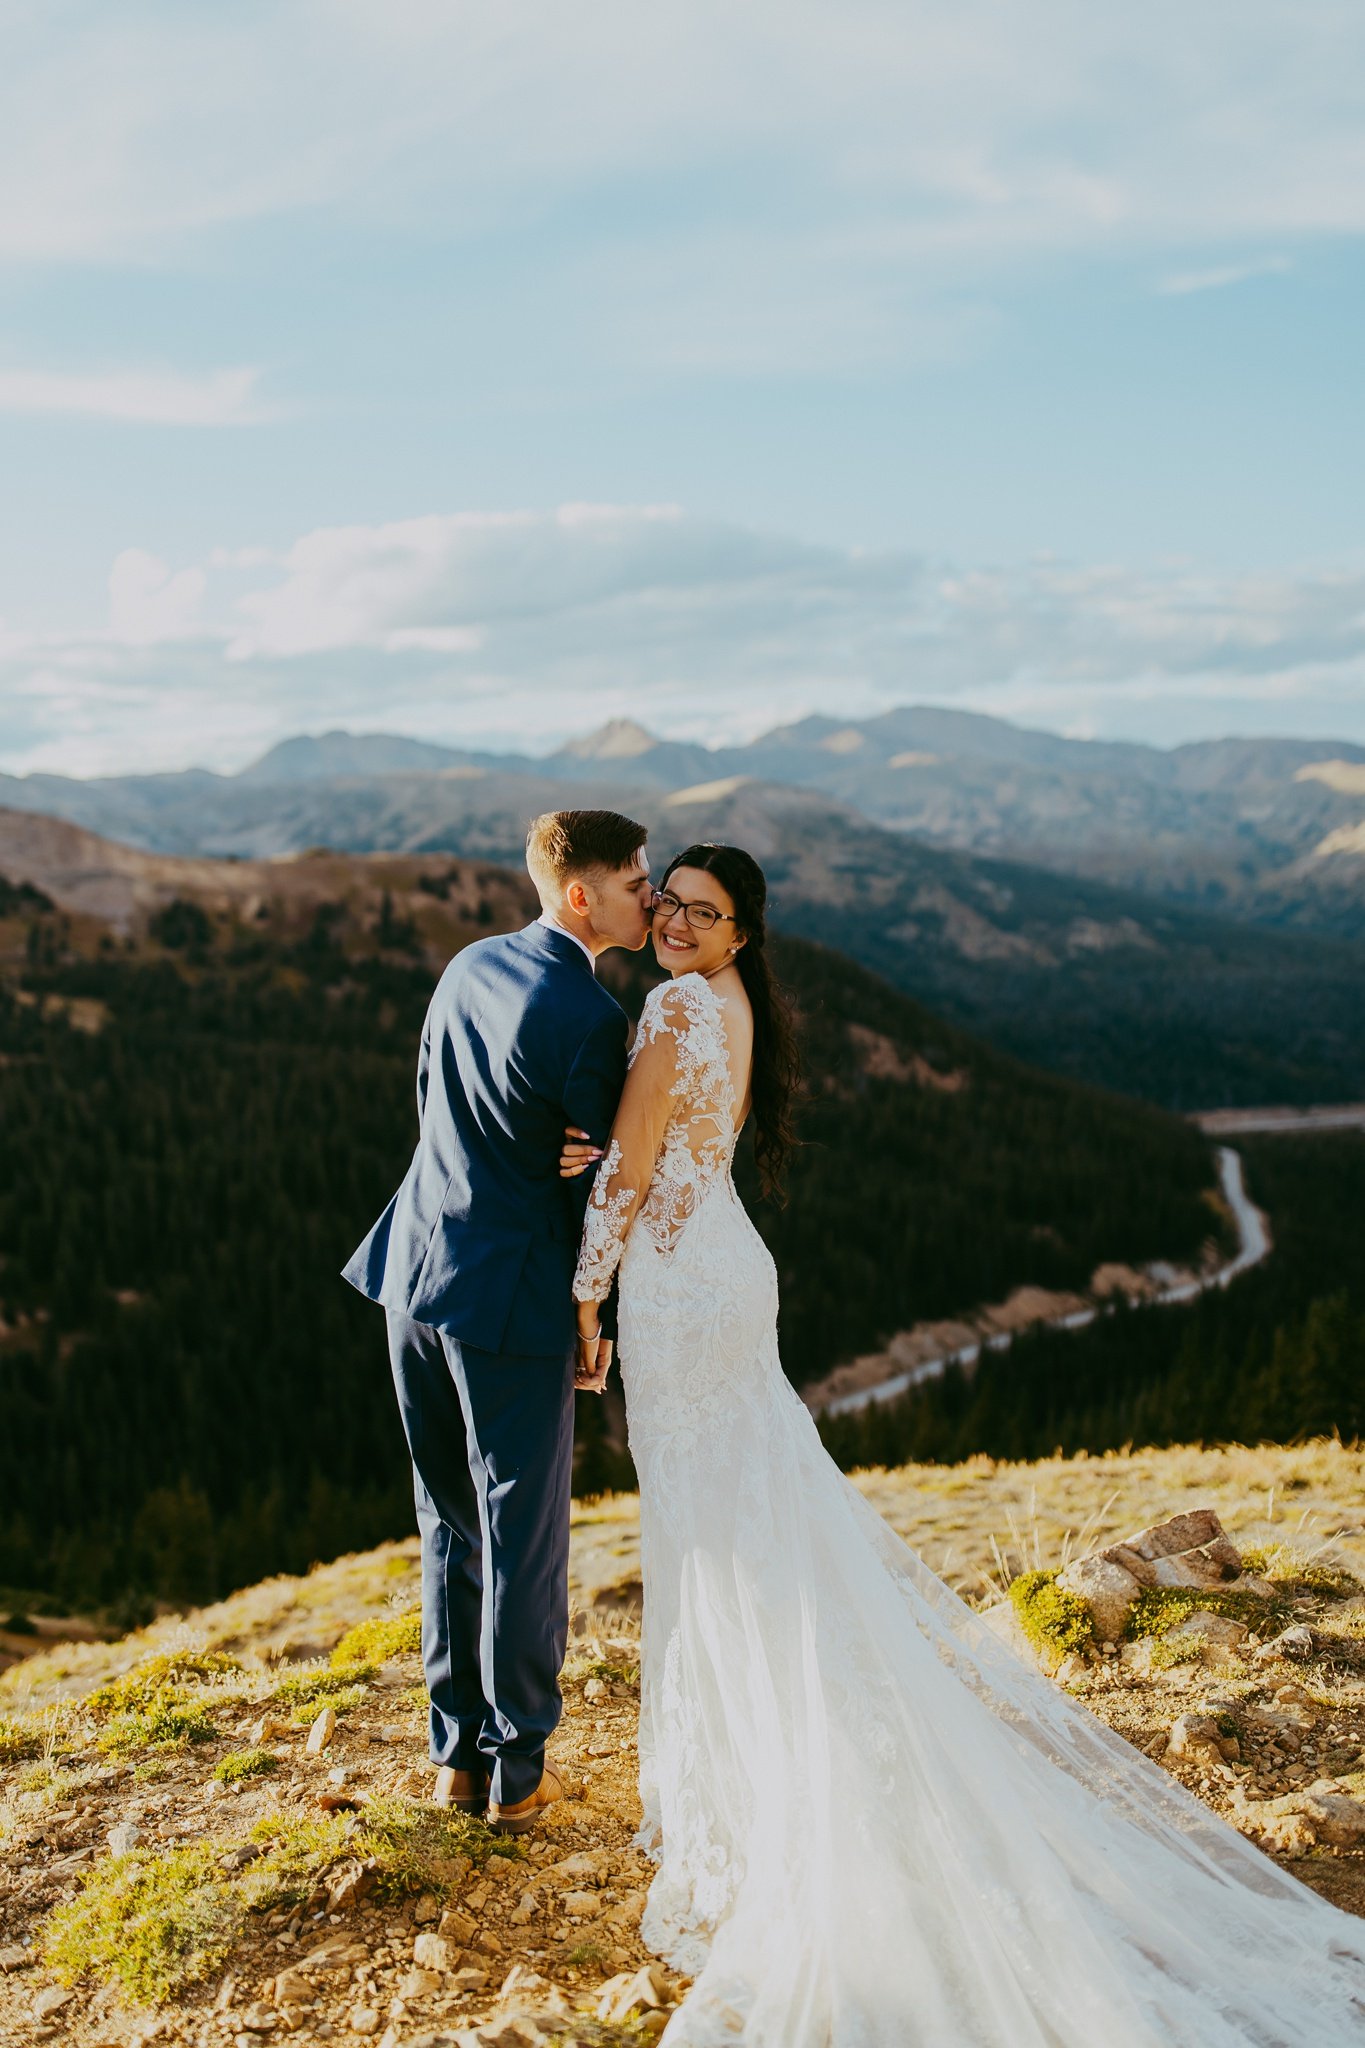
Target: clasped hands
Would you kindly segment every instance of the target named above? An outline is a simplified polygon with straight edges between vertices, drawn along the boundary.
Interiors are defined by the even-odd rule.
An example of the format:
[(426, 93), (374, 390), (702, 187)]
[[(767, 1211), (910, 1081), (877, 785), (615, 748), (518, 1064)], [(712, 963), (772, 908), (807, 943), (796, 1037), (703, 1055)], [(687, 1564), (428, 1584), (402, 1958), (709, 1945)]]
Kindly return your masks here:
[(612, 1340), (602, 1335), (600, 1327), (600, 1305), (594, 1302), (580, 1302), (576, 1304), (578, 1328), (574, 1380), (576, 1392), (600, 1394), (604, 1389), (610, 1367), (613, 1348)]

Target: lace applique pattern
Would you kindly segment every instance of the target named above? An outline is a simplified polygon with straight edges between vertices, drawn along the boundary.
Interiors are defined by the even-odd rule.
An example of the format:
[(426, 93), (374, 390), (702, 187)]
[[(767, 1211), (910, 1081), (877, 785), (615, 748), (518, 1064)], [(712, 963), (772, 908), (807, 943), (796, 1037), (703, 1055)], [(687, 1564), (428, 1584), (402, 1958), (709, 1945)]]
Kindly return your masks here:
[(728, 1173), (737, 1137), (722, 1005), (703, 977), (689, 974), (652, 990), (645, 1002), (629, 1060), (631, 1070), (648, 1048), (667, 1056), (659, 1061), (660, 1087), (667, 1083), (668, 1114), (656, 1153), (632, 1125), (622, 1139), (615, 1134), (594, 1180), (574, 1286), (575, 1298), (601, 1300), (607, 1295), (632, 1224), (645, 1233), (656, 1251), (668, 1257), (709, 1188)]
[(587, 1208), (574, 1287), (576, 1299), (601, 1301), (607, 1294), (622, 1251), (625, 1230), (638, 1190), (612, 1183), (620, 1174), (622, 1159), (620, 1144), (613, 1138), (600, 1165)]

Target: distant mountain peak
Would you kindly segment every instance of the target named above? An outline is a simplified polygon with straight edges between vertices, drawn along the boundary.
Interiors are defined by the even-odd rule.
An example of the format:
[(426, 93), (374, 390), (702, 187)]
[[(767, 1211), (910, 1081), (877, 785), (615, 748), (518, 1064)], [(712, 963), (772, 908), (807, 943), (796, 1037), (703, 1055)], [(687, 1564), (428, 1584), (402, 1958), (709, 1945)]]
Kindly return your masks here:
[(581, 759), (622, 759), (633, 758), (654, 750), (663, 742), (633, 719), (621, 717), (609, 720), (590, 734), (566, 743), (561, 751), (565, 755)]

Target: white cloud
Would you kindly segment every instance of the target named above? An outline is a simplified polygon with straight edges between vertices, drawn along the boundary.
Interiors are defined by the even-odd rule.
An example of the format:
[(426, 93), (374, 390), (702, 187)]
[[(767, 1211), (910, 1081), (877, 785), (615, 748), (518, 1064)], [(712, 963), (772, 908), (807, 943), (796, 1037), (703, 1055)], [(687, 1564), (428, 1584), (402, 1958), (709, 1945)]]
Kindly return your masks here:
[[(1244, 0), (1231, 34), (1226, 11), (1163, 0), (1128, 10), (1046, 0), (1026, 9), (1007, 1), (753, 0), (739, 10), (715, 0), (598, 0), (587, 10), (552, 0), (392, 0), (382, 10), (361, 0), (251, 0), (217, 11), (135, 0), (114, 10), (55, 11), (30, 2), (9, 24), (0, 92), (0, 261), (155, 262), (209, 231), (254, 220), (318, 213), (419, 234), (512, 224), (573, 194), (638, 196), (649, 179), (698, 172), (723, 189), (732, 249), (749, 251), (745, 294), (837, 249), (846, 270), (895, 255), (909, 284), (1063, 251), (1228, 246), (1225, 265), (1245, 263), (1247, 242), (1365, 229), (1365, 13), (1351, 0)], [(786, 194), (798, 194), (804, 227), (783, 251)]]
[(1284, 256), (1268, 256), (1237, 263), (1230, 263), (1203, 270), (1177, 273), (1163, 279), (1157, 288), (1163, 295), (1180, 296), (1222, 289), (1263, 276), (1284, 274), (1292, 267)]
[(1039, 559), (1003, 568), (955, 568), (909, 554), (825, 548), (660, 507), (566, 507), (555, 513), (453, 514), (303, 534), (281, 558), (259, 549), (218, 550), (207, 563), (172, 566), (137, 550), (115, 561), (107, 627), (84, 635), (0, 633), (0, 764), (87, 772), (187, 765), (235, 766), (286, 733), (325, 724), (403, 730), (447, 741), (543, 748), (610, 715), (632, 715), (683, 736), (726, 741), (813, 708), (863, 715), (908, 700), (953, 703), (1061, 729), (1161, 739), (1231, 730), (1296, 730), (1365, 741), (1365, 564), (1286, 573), (1211, 574), (1185, 562), (1143, 569)]
[(0, 367), (0, 412), (84, 415), (119, 422), (165, 425), (224, 426), (254, 423), (272, 416), (255, 397), (260, 372), (252, 368), (223, 369), (195, 376), (169, 370), (115, 370), (97, 373), (64, 372)]
[(117, 556), (109, 577), (110, 615), (109, 638), (128, 646), (143, 647), (191, 636), (198, 628), (198, 615), (207, 580), (204, 570), (193, 566), (173, 575), (167, 564), (145, 551), (129, 549)]

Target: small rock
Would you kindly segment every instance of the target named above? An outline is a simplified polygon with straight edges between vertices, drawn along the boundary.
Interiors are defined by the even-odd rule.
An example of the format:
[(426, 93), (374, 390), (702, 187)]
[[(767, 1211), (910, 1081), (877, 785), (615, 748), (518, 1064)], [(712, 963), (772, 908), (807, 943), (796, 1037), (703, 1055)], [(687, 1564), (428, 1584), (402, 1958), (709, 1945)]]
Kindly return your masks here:
[(436, 1896), (430, 1893), (423, 1893), (418, 1898), (413, 1909), (413, 1918), (416, 1923), (423, 1924), (438, 1920), (441, 1916), (441, 1905)]
[(329, 1706), (324, 1706), (310, 1728), (305, 1751), (310, 1756), (318, 1756), (328, 1747), (334, 1738), (337, 1722), (336, 1712)]
[(428, 1970), (413, 1968), (404, 1975), (397, 1987), (397, 1997), (406, 2003), (435, 1994), (442, 1988), (441, 1976)]
[(257, 2035), (265, 2035), (277, 2028), (279, 2024), (279, 2014), (260, 2002), (247, 2007), (241, 2016), (241, 2024), (243, 2028)]
[(605, 1682), (599, 1677), (589, 1677), (583, 1688), (585, 1698), (591, 1701), (600, 1700), (608, 1696), (608, 1688)]
[(270, 1715), (266, 1715), (255, 1723), (249, 1732), (247, 1740), (250, 1747), (259, 1748), (274, 1740), (282, 1739), (293, 1732), (290, 1724)]
[(17, 1946), (8, 1946), (0, 1950), (0, 1974), (8, 1973), (31, 1966), (35, 1958), (31, 1952)]
[(413, 1942), (413, 1963), (418, 1968), (442, 1973), (452, 1971), (458, 1966), (460, 1958), (459, 1951), (450, 1940), (438, 1933), (427, 1930), (419, 1933)]
[(608, 1738), (598, 1738), (587, 1746), (587, 1756), (595, 1758), (600, 1758), (615, 1754), (618, 1745), (615, 1740)]
[(313, 1988), (299, 1970), (291, 1968), (280, 1973), (274, 1980), (274, 2000), (277, 2006), (285, 2007), (307, 2003), (313, 1997)]
[(488, 1930), (483, 1930), (476, 1938), (474, 1946), (485, 1953), (496, 1956), (503, 1953), (503, 1944), (495, 1934)]
[(481, 1989), (487, 1985), (491, 1976), (487, 1969), (467, 1965), (454, 1972), (451, 1979), (451, 1988), (460, 1991)]
[(1209, 1716), (1192, 1714), (1179, 1716), (1171, 1726), (1167, 1754), (1195, 1762), (1221, 1761), (1228, 1752), (1237, 1748), (1235, 1738), (1224, 1735), (1215, 1719)]
[(1166, 1631), (1164, 1640), (1169, 1643), (1195, 1642), (1220, 1649), (1233, 1649), (1246, 1641), (1250, 1632), (1247, 1625), (1204, 1609), (1195, 1609), (1189, 1616)]
[(219, 1868), (225, 1872), (232, 1873), (240, 1870), (259, 1858), (266, 1852), (261, 1844), (242, 1844), (225, 1851), (218, 1861)]
[(38, 1993), (34, 2000), (33, 2011), (36, 2019), (45, 2020), (69, 2003), (75, 1995), (71, 1990), (60, 1986), (49, 1986)]
[(352, 1860), (340, 1866), (326, 1878), (327, 1892), (327, 1909), (329, 1913), (345, 1912), (373, 1892), (378, 1866), (371, 1860), (362, 1861)]
[(466, 1945), (473, 1940), (477, 1930), (477, 1923), (473, 1916), (458, 1907), (448, 1907), (441, 1913), (438, 1931), (440, 1936), (461, 1945)]
[(121, 1857), (130, 1853), (142, 1839), (142, 1831), (135, 1823), (123, 1820), (110, 1829), (106, 1838), (111, 1855)]
[(607, 2024), (621, 2024), (634, 2013), (647, 2009), (662, 2007), (668, 2000), (667, 1980), (658, 1965), (650, 1963), (632, 1975), (623, 1973), (610, 1979), (603, 1987), (596, 2010), (597, 2019)]
[(381, 2024), (381, 2017), (378, 2011), (370, 2007), (358, 2006), (350, 2012), (347, 2023), (351, 2032), (357, 2035), (368, 2036), (379, 2032)]
[(1051, 1675), (1056, 1683), (1063, 1686), (1069, 1686), (1085, 1679), (1090, 1671), (1085, 1659), (1073, 1653), (1064, 1658)]
[(1277, 1636), (1262, 1644), (1253, 1655), (1258, 1662), (1279, 1658), (1301, 1661), (1309, 1659), (1314, 1655), (1317, 1645), (1314, 1631), (1304, 1624), (1288, 1627)]
[(561, 1901), (563, 1910), (571, 1916), (582, 1918), (595, 1916), (600, 1912), (602, 1903), (597, 1893), (579, 1890), (566, 1893)]

